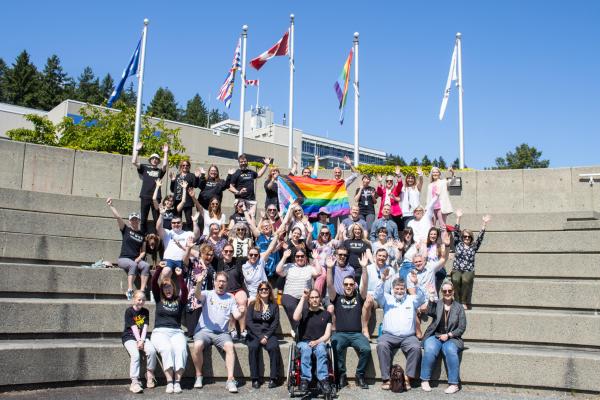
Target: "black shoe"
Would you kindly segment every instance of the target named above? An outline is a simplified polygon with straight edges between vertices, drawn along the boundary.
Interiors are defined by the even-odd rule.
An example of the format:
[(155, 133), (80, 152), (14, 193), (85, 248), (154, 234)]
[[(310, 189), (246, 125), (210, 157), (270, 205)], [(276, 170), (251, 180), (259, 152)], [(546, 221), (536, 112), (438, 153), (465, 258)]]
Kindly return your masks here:
[(270, 379), (268, 383), (268, 388), (271, 389), (276, 388), (278, 385), (278, 380), (276, 379)]
[(252, 388), (257, 389), (259, 389), (261, 385), (260, 386), (260, 381), (258, 380), (253, 380), (252, 383)]
[(331, 393), (331, 387), (328, 380), (326, 379), (321, 381), (320, 380), (321, 389), (324, 394), (327, 394)]
[(367, 384), (364, 376), (362, 375), (357, 375), (356, 378), (356, 385), (361, 388), (363, 389), (367, 389), (369, 388), (368, 384)]
[(340, 389), (345, 387), (349, 385), (348, 384), (347, 375), (345, 374), (341, 374), (339, 378), (339, 387)]
[(299, 391), (303, 392), (307, 392), (309, 388), (309, 382), (305, 380), (301, 380), (300, 386), (299, 387)]

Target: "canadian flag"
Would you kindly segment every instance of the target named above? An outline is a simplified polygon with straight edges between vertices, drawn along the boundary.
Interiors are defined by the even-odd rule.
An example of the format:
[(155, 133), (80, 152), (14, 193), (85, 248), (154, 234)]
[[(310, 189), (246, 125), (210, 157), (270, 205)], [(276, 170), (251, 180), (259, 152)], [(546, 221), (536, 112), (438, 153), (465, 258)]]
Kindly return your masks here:
[(270, 59), (275, 56), (281, 56), (288, 55), (289, 47), (289, 29), (279, 41), (268, 50), (250, 61), (250, 66), (258, 70)]
[(246, 80), (246, 85), (249, 86), (259, 86), (259, 80)]

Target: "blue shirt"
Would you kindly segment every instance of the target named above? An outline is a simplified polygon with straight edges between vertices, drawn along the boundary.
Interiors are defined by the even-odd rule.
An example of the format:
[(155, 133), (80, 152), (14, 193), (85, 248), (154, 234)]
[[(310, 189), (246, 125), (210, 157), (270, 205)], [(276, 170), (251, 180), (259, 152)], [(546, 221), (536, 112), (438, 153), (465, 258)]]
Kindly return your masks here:
[(425, 301), (426, 295), (420, 287), (417, 287), (417, 295), (410, 295), (406, 294), (401, 300), (397, 300), (394, 295), (384, 292), (384, 282), (380, 281), (375, 291), (374, 297), (377, 302), (384, 309), (383, 328), (383, 332), (402, 337), (415, 335), (415, 324), (417, 308)]

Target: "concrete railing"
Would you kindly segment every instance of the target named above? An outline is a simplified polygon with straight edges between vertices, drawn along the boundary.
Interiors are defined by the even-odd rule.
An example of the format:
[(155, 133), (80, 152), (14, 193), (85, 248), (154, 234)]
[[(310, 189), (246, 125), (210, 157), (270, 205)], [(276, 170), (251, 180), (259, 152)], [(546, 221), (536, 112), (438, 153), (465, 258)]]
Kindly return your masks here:
[[(101, 198), (110, 197), (125, 200), (137, 200), (141, 183), (129, 156), (83, 151), (29, 144), (0, 139), (0, 159), (5, 160), (4, 168), (0, 169), (0, 187), (33, 191)], [(462, 209), (467, 213), (526, 213), (580, 211), (600, 211), (600, 185), (589, 186), (589, 178), (580, 176), (599, 171), (600, 167), (575, 167), (552, 169), (462, 171), (456, 173), (462, 179), (462, 188), (451, 188), (450, 193), (453, 206)], [(222, 178), (228, 169), (235, 166), (236, 161), (224, 159), (220, 167)], [(260, 205), (264, 202), (263, 177), (257, 184), (257, 196)], [(332, 178), (332, 171), (319, 171), (319, 177)], [(348, 190), (351, 196), (361, 181), (357, 181)], [(224, 204), (231, 204), (232, 196), (227, 191)], [(192, 160), (192, 170), (199, 165)], [(167, 192), (166, 182), (162, 192)], [(423, 193), (428, 189), (426, 181)], [(288, 172), (282, 168), (282, 173)]]

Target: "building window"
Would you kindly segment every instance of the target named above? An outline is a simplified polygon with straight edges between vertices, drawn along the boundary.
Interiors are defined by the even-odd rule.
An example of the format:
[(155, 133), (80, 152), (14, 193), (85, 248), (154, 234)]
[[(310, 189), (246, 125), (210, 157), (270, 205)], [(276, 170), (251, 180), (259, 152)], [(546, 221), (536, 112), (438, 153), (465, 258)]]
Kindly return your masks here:
[[(236, 151), (232, 151), (213, 147), (208, 146), (208, 155), (218, 157), (237, 160), (238, 159), (238, 155)], [(248, 154), (246, 154), (248, 161), (263, 162), (264, 157)]]

